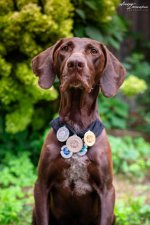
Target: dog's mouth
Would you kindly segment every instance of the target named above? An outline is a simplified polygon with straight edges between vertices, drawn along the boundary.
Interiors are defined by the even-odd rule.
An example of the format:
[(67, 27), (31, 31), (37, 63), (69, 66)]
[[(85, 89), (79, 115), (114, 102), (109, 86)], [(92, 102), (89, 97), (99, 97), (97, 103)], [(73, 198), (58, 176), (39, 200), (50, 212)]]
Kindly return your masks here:
[(62, 79), (59, 81), (61, 82), (60, 87), (60, 89), (63, 93), (64, 92), (70, 89), (70, 88), (81, 89), (87, 92), (88, 93), (92, 90), (92, 86), (90, 81), (89, 80), (89, 76), (81, 76), (80, 74), (76, 74), (73, 76), (68, 77), (66, 74), (66, 76), (62, 76)]
[(90, 86), (87, 81), (83, 81), (83, 80), (81, 81), (77, 79), (76, 80), (72, 80), (72, 82), (69, 78), (68, 80), (66, 80), (62, 82), (61, 81), (60, 89), (63, 93), (64, 92), (72, 88), (77, 89), (85, 90), (85, 91), (89, 93), (90, 92), (92, 88)]
[(69, 88), (74, 88), (79, 89), (77, 88), (82, 89), (84, 88), (80, 81), (76, 80), (78, 81), (71, 82), (69, 85)]

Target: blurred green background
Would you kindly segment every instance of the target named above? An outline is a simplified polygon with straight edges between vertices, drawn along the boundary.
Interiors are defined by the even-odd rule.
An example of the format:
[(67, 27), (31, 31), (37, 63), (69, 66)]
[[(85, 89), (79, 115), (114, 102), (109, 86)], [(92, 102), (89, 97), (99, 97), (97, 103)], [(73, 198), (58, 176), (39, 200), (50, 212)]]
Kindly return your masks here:
[[(150, 93), (149, 89), (150, 81), (150, 43), (149, 39), (150, 35), (148, 22), (150, 19), (150, 5), (148, 1), (142, 1), (148, 8), (148, 10), (128, 10), (126, 6), (121, 6), (119, 0), (19, 0), (0, 0), (0, 104), (0, 214), (0, 225), (27, 225), (31, 224), (31, 220), (33, 200), (33, 186), (36, 179), (36, 169), (42, 144), (49, 129), (49, 121), (58, 114), (59, 102), (58, 83), (56, 82), (50, 90), (43, 90), (38, 87), (37, 83), (37, 79), (33, 74), (31, 68), (31, 59), (40, 52), (56, 42), (59, 38), (75, 36), (92, 38), (105, 43), (108, 47), (122, 62), (128, 71), (126, 79), (117, 96), (110, 99), (105, 98), (100, 94), (98, 99), (100, 116), (109, 134), (110, 143), (112, 147), (115, 178), (114, 181), (117, 193), (116, 207), (117, 225), (150, 225), (150, 189), (149, 185), (150, 155)], [(138, 5), (141, 4), (139, 0), (134, 2)]]

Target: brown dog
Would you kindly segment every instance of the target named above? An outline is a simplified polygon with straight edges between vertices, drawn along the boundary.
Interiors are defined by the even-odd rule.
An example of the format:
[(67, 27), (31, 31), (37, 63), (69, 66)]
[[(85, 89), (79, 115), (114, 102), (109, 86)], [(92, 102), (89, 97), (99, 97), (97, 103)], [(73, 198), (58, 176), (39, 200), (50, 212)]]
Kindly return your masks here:
[[(112, 181), (113, 177), (112, 172), (112, 166), (111, 151), (105, 130), (100, 121), (98, 113), (96, 100), (100, 89), (105, 97), (111, 97), (115, 95), (118, 89), (123, 82), (125, 75), (125, 71), (120, 63), (109, 51), (104, 45), (96, 41), (86, 38), (67, 38), (59, 41), (54, 45), (38, 55), (33, 60), (33, 71), (39, 78), (39, 85), (43, 88), (50, 88), (55, 80), (55, 76), (58, 76), (60, 83), (60, 109), (59, 114), (60, 118), (52, 123), (54, 129), (50, 131), (43, 146), (38, 167), (38, 178), (34, 188), (35, 205), (33, 213), (33, 225), (110, 225), (114, 224), (114, 211), (115, 193)], [(88, 149), (86, 155), (80, 156), (74, 152), (70, 158), (63, 158), (60, 152), (64, 143), (58, 140), (56, 133), (58, 129), (62, 124), (68, 127), (69, 131), (76, 134), (82, 138), (87, 130), (91, 128), (96, 137), (96, 142)], [(96, 134), (97, 130), (100, 132)]]

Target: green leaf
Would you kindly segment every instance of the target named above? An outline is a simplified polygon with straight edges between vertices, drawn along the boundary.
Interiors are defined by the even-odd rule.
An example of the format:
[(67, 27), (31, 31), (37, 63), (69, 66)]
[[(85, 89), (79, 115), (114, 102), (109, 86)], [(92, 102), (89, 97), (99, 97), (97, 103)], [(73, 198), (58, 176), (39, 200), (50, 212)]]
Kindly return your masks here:
[(112, 121), (112, 126), (115, 127), (123, 129), (127, 128), (126, 127), (126, 121), (124, 121), (124, 119), (119, 118), (115, 116), (113, 116), (112, 119), (111, 123)]
[(103, 37), (101, 33), (98, 28), (95, 27), (91, 25), (87, 26), (85, 29), (86, 33), (89, 37), (98, 41), (103, 41)]
[(108, 37), (107, 39), (107, 43), (116, 49), (119, 50), (120, 46), (120, 43), (117, 42), (119, 41), (117, 41), (113, 38), (112, 37)]
[(86, 0), (85, 2), (85, 6), (86, 5), (93, 10), (97, 11), (97, 7), (96, 2), (92, 1), (94, 0), (90, 1)]
[(86, 19), (86, 17), (85, 13), (81, 8), (80, 10), (79, 8), (74, 11), (84, 20)]
[(123, 105), (120, 105), (120, 107), (116, 107), (115, 110), (116, 114), (117, 114), (122, 117), (126, 117), (125, 118), (128, 116), (128, 112), (126, 107), (123, 107)]

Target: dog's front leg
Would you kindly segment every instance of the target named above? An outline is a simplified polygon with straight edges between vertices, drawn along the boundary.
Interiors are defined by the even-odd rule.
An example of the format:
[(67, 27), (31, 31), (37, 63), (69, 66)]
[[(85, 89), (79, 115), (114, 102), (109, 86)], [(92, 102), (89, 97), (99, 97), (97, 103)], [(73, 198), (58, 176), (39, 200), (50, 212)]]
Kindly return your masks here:
[(96, 184), (95, 189), (96, 190), (100, 200), (100, 211), (99, 215), (100, 215), (99, 221), (99, 225), (114, 225), (115, 223), (114, 209), (115, 197), (115, 191), (113, 185), (109, 186), (111, 187), (106, 187), (106, 185), (103, 189), (99, 187)]
[(34, 192), (35, 206), (33, 212), (33, 225), (50, 225), (53, 223), (52, 220), (50, 213), (50, 193), (52, 189), (52, 183), (54, 182), (53, 178), (55, 179), (58, 173), (58, 170), (59, 166), (56, 166), (56, 160), (60, 153), (60, 149), (58, 141), (57, 141), (55, 133), (52, 131), (50, 131), (46, 139), (42, 149), (38, 166), (38, 178), (36, 183), (35, 184)]
[(114, 210), (115, 198), (115, 191), (113, 185), (109, 186), (111, 187), (105, 187), (103, 191), (100, 192), (101, 208), (101, 214), (100, 225), (113, 225), (115, 222)]
[(35, 207), (33, 213), (33, 221), (32, 225), (49, 225), (49, 216), (48, 199), (48, 193), (49, 195), (47, 188), (45, 184), (44, 184), (40, 181), (39, 183), (38, 179), (35, 185), (34, 192), (35, 203)]

